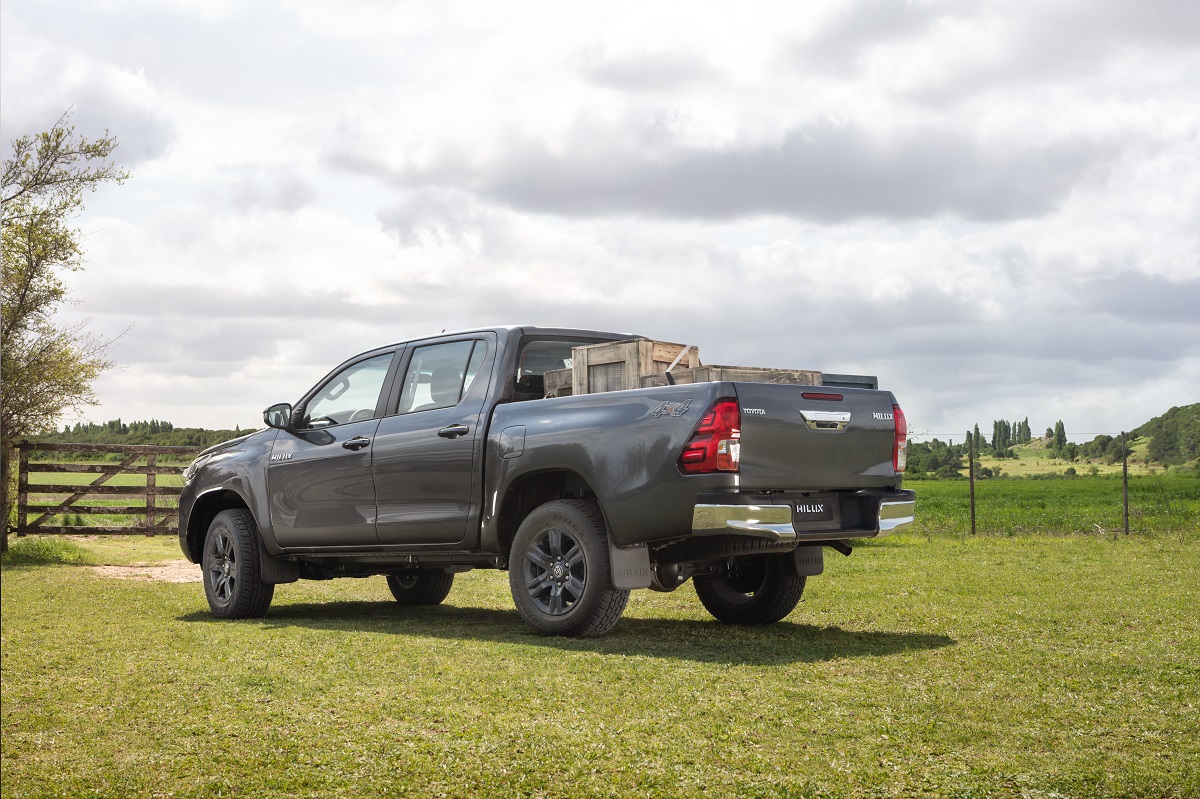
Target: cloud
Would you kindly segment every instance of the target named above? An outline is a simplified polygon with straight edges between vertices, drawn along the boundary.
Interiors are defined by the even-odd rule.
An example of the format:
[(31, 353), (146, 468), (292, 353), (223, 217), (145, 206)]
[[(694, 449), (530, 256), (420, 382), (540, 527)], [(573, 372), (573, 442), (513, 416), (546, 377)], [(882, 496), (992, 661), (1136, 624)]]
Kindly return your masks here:
[(5, 26), (16, 26), (16, 31), (6, 31), (6, 37), (23, 35), (31, 38), (21, 49), (7, 48), (0, 62), (0, 90), (5, 146), (14, 137), (48, 130), (64, 112), (71, 110), (71, 123), (82, 137), (93, 139), (110, 132), (120, 144), (113, 156), (119, 165), (130, 166), (158, 158), (165, 154), (176, 134), (172, 121), (161, 108), (162, 97), (158, 89), (142, 70), (127, 68), (72, 52), (41, 39), (14, 17), (5, 17)]
[[(1097, 84), (1097, 92), (1145, 97), (1145, 80), (1155, 80), (1154, 73), (1179, 69), (1181, 53), (1195, 58), (1200, 32), (1200, 6), (1186, 0), (1150, 0), (1131, 4), (1122, 0), (1095, 0), (1052, 3), (1014, 2), (1001, 6), (976, 2), (890, 2), (886, 0), (853, 0), (842, 5), (791, 47), (793, 63), (802, 72), (841, 81), (854, 74), (936, 108), (975, 101), (991, 92), (1018, 91), (1052, 92), (1068, 84)], [(1139, 67), (1130, 69), (1129, 59), (1140, 62)]]
[(585, 79), (598, 86), (632, 92), (661, 92), (677, 90), (717, 78), (719, 74), (705, 58), (695, 53), (661, 51), (610, 55), (601, 48), (589, 50), (578, 70)]
[(512, 208), (568, 216), (623, 214), (699, 219), (727, 219), (766, 214), (825, 222), (872, 218), (903, 220), (948, 215), (976, 221), (998, 221), (1041, 216), (1057, 207), (1080, 182), (1102, 168), (1116, 153), (1113, 145), (1078, 136), (1063, 137), (1048, 145), (995, 144), (943, 127), (873, 135), (859, 126), (825, 124), (790, 131), (779, 144), (722, 149), (666, 148), (658, 152), (621, 139), (619, 131), (578, 130), (562, 147), (511, 138), (469, 168), (456, 156), (396, 167), (376, 162), (361, 152), (353, 161), (344, 155), (330, 155), (329, 162), (382, 176), (396, 186), (453, 188), (474, 193)]
[(317, 190), (311, 179), (302, 174), (303, 167), (295, 165), (279, 165), (270, 167), (243, 166), (232, 176), (229, 188), (229, 197), (233, 207), (242, 210), (259, 209), (292, 212), (310, 205), (317, 197)]

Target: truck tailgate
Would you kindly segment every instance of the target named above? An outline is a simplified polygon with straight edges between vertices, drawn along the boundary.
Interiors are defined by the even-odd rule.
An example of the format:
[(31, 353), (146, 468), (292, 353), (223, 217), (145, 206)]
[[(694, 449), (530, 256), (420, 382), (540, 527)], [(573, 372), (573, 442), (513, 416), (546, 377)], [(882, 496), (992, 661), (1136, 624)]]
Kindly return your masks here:
[(758, 383), (734, 383), (741, 411), (741, 453), (740, 486), (742, 490), (805, 490), (897, 487), (901, 477), (893, 469), (892, 456), (895, 441), (894, 398), (890, 392), (869, 390)]

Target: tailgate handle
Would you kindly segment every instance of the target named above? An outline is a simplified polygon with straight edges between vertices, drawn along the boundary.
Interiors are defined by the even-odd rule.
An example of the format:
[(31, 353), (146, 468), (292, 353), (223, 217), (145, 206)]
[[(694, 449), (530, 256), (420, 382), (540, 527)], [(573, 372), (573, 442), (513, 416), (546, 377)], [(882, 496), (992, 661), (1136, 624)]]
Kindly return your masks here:
[(809, 428), (815, 430), (841, 431), (845, 429), (851, 418), (851, 412), (814, 410), (801, 409), (800, 414)]

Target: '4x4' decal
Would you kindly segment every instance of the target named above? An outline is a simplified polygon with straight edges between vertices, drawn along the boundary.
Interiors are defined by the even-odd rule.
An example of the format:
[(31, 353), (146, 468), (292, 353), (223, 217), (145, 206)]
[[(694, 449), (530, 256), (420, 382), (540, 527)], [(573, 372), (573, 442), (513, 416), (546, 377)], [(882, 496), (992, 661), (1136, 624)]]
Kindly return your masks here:
[(651, 414), (653, 418), (659, 418), (665, 415), (676, 417), (680, 417), (686, 413), (691, 404), (692, 400), (690, 398), (680, 402), (664, 402), (655, 409)]

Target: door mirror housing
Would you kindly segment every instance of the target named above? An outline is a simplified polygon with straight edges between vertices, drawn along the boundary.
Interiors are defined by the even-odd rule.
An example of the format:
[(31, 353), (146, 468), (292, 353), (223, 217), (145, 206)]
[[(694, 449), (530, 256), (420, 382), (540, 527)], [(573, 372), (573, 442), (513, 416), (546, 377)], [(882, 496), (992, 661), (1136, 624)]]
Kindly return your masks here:
[(263, 413), (263, 419), (265, 424), (269, 427), (277, 429), (288, 429), (291, 422), (293, 409), (290, 403), (279, 403), (268, 407)]

